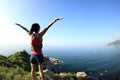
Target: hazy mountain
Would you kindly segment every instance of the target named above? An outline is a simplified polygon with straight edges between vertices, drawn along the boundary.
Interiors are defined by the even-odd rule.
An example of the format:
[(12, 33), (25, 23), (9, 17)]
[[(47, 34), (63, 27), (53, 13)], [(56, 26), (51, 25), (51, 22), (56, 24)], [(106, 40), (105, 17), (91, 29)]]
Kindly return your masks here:
[(118, 40), (108, 43), (108, 46), (120, 46), (120, 40)]

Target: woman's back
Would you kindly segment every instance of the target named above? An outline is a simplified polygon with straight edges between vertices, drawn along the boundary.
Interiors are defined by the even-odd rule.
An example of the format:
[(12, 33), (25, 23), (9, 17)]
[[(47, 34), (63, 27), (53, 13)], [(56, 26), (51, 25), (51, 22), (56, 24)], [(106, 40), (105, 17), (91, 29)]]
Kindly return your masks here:
[(35, 33), (34, 33), (32, 34), (31, 35), (31, 41), (32, 53), (37, 54), (42, 54), (41, 49), (43, 45), (42, 44), (42, 37), (39, 37), (39, 35)]

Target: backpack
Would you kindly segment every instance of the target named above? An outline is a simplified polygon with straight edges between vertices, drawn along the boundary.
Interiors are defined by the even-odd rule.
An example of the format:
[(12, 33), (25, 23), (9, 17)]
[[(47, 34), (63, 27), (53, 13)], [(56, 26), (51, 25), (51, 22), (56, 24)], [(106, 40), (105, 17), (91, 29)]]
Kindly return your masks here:
[(38, 34), (32, 34), (31, 37), (31, 42), (32, 50), (37, 50), (41, 49), (43, 45), (42, 44), (42, 43), (39, 38)]

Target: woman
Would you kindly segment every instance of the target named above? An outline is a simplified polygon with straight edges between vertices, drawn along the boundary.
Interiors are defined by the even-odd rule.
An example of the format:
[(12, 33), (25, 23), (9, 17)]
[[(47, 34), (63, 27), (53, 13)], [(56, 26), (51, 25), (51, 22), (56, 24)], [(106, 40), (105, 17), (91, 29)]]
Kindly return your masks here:
[(32, 53), (30, 57), (31, 71), (32, 80), (36, 80), (35, 72), (36, 68), (35, 70), (37, 63), (38, 65), (39, 73), (42, 80), (44, 80), (44, 76), (42, 66), (43, 61), (44, 63), (44, 59), (42, 51), (42, 46), (43, 36), (47, 31), (56, 21), (61, 20), (63, 19), (61, 18), (57, 18), (53, 20), (44, 30), (39, 33), (40, 27), (38, 23), (36, 23), (32, 24), (30, 31), (21, 25), (17, 23), (14, 23), (19, 26), (28, 33), (28, 34), (31, 38), (31, 44), (32, 50), (31, 51)]

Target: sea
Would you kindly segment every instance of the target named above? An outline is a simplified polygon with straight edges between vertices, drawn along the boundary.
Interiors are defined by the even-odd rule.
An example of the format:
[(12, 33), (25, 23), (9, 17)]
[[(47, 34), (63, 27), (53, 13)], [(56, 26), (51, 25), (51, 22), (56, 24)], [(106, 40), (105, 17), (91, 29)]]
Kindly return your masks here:
[[(120, 50), (115, 47), (104, 46), (96, 47), (80, 47), (76, 46), (78, 47), (73, 46), (75, 47), (66, 46), (68, 47), (64, 46), (45, 46), (44, 45), (43, 50), (44, 55), (46, 55), (50, 57), (59, 59), (62, 63), (61, 64), (61, 70), (64, 72), (79, 72), (83, 71), (89, 73), (89, 74), (100, 75), (114, 75), (119, 73), (120, 71)], [(4, 46), (0, 47), (0, 54), (6, 56), (8, 56), (16, 52), (23, 51), (21, 50), (26, 50), (30, 55), (31, 53), (30, 47), (26, 45), (22, 46), (18, 45), (6, 45), (8, 46)]]

